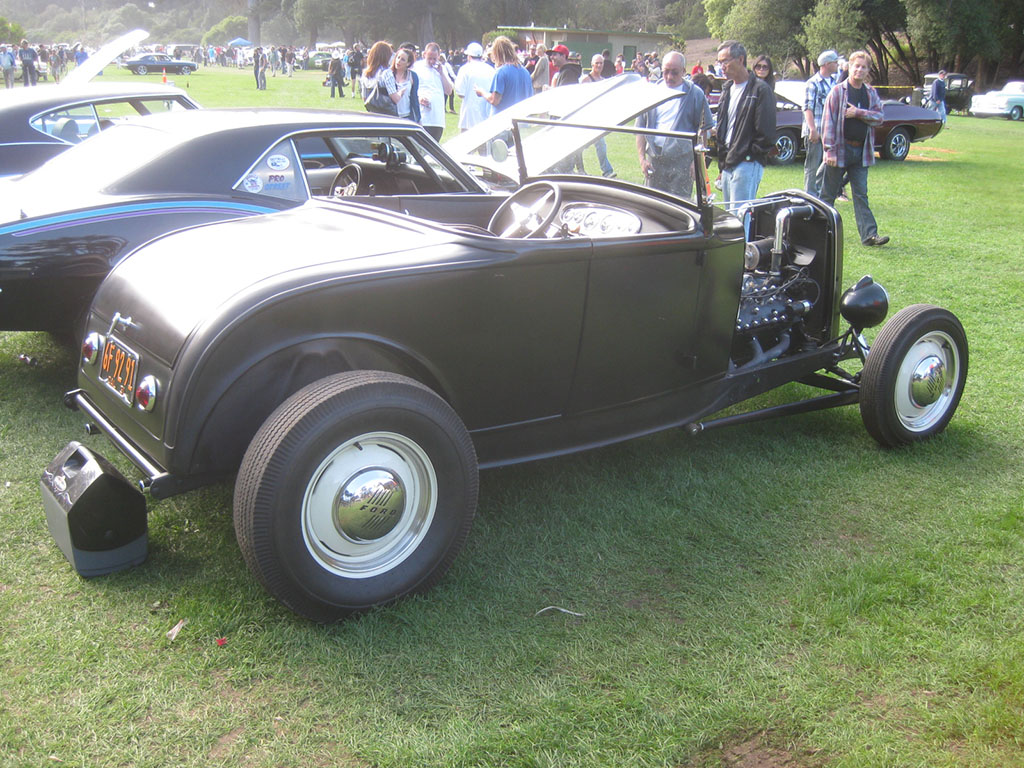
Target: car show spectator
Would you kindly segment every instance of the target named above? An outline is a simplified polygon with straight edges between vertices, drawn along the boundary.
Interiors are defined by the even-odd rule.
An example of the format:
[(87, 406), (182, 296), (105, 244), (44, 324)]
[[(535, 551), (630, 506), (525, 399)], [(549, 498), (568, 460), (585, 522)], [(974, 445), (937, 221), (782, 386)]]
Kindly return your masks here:
[(491, 55), (497, 66), (488, 91), (481, 88), (474, 89), (477, 95), (482, 97), (494, 107), (494, 111), (501, 111), (516, 103), (530, 97), (533, 93), (533, 83), (529, 74), (519, 60), (511, 40), (505, 36), (500, 36), (492, 42)]
[(489, 92), (494, 75), (494, 69), (484, 61), (484, 51), (479, 42), (472, 42), (464, 48), (467, 60), (459, 69), (455, 79), (454, 90), (462, 99), (458, 130), (465, 131), (489, 117), (493, 110), (489, 101), (483, 96), (483, 92)]
[(550, 64), (546, 47), (542, 42), (536, 45), (537, 59), (531, 74), (532, 88), (534, 93), (540, 93), (550, 82)]
[(15, 56), (11, 49), (6, 45), (0, 45), (0, 68), (2, 68), (4, 80), (5, 88), (9, 89), (14, 87), (15, 69)]
[[(669, 89), (679, 92), (681, 96), (662, 103), (653, 109), (638, 116), (636, 125), (640, 128), (707, 134), (713, 124), (713, 117), (704, 91), (685, 78), (686, 70), (685, 57), (680, 51), (669, 51), (662, 59), (663, 80), (659, 83)], [(692, 197), (694, 180), (693, 153), (689, 142), (662, 136), (645, 136), (637, 134), (636, 141), (640, 167), (646, 185), (684, 197)]]
[(942, 68), (938, 73), (938, 77), (933, 81), (929, 95), (932, 106), (939, 114), (944, 126), (947, 121), (946, 92), (946, 71)]
[(415, 122), (421, 122), (421, 113), (419, 101), (419, 82), (417, 73), (412, 70), (415, 59), (415, 53), (407, 48), (401, 48), (393, 55), (391, 70), (396, 86), (396, 93), (391, 96), (396, 105), (398, 117), (409, 119)]
[(442, 65), (440, 58), (440, 47), (435, 41), (424, 46), (423, 57), (412, 66), (419, 79), (419, 101), (422, 118), (421, 123), (428, 132), (435, 140), (439, 141), (443, 133), (445, 125), (445, 101), (447, 96), (453, 89), (453, 85)]
[[(604, 177), (615, 179), (616, 175), (607, 155), (607, 146), (605, 138), (602, 136), (594, 142), (595, 151)], [(580, 78), (580, 84), (598, 82), (605, 79), (603, 75), (605, 62), (603, 54), (593, 54), (590, 72)]]
[(737, 41), (726, 41), (719, 46), (717, 61), (728, 81), (724, 86), (718, 106), (717, 125), (717, 149), (724, 201), (728, 210), (735, 211), (740, 203), (755, 199), (768, 157), (775, 147), (776, 120), (776, 98), (774, 92), (765, 81), (757, 78), (747, 68), (747, 56), (745, 47)]
[(351, 93), (354, 98), (356, 95), (357, 84), (361, 75), (364, 64), (364, 55), (360, 44), (355, 44), (350, 50), (347, 55), (347, 63), (349, 71), (349, 76), (352, 88)]
[(22, 68), (22, 75), (23, 87), (37, 86), (38, 78), (37, 64), (38, 56), (34, 48), (30, 47), (26, 39), (22, 39), (17, 55)]
[(775, 80), (773, 64), (770, 58), (766, 55), (762, 55), (755, 60), (752, 69), (754, 75), (759, 79), (764, 81), (774, 90), (775, 84)]
[(833, 205), (841, 186), (844, 170), (848, 173), (858, 233), (863, 244), (869, 246), (880, 246), (889, 242), (889, 236), (879, 236), (876, 222), (868, 202), (867, 187), (868, 169), (875, 163), (874, 140), (874, 128), (884, 122), (883, 106), (877, 91), (867, 83), (870, 67), (870, 57), (865, 51), (857, 51), (849, 55), (849, 77), (830, 90), (824, 105), (822, 140), (826, 167), (821, 198), (824, 202)]
[(802, 137), (805, 148), (804, 178), (806, 192), (820, 197), (824, 173), (823, 156), (821, 138), (823, 110), (826, 97), (835, 83), (835, 77), (838, 67), (838, 54), (831, 49), (821, 53), (818, 58), (818, 71), (806, 83), (803, 110), (804, 118), (802, 128)]
[[(375, 111), (368, 102), (374, 89), (383, 90), (396, 104), (400, 97), (393, 73), (389, 65), (393, 55), (392, 46), (386, 41), (381, 40), (374, 43), (371, 47), (366, 57), (366, 65), (360, 80), (362, 100), (368, 111)], [(397, 110), (390, 114), (397, 114)]]
[(344, 88), (345, 84), (341, 56), (338, 51), (332, 51), (327, 77), (330, 82), (330, 98), (335, 98), (335, 91), (337, 90), (339, 98), (344, 96)]

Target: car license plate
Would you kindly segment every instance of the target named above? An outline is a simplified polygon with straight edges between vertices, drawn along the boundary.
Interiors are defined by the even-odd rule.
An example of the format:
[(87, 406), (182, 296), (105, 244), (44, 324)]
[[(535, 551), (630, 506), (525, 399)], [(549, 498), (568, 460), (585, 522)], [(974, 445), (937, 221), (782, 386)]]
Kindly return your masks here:
[(115, 339), (108, 337), (102, 354), (99, 378), (122, 399), (130, 406), (133, 401), (138, 363), (138, 354), (128, 348)]

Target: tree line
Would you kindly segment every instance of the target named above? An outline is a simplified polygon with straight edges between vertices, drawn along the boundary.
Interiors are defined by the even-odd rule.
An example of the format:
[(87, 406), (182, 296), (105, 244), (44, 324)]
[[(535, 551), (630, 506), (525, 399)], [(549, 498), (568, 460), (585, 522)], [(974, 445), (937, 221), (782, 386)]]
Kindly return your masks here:
[(874, 59), (873, 80), (884, 86), (896, 72), (902, 81), (920, 85), (924, 74), (942, 69), (971, 74), (979, 86), (1020, 75), (1024, 61), (1024, 0), (704, 0), (708, 26), (713, 36), (739, 39), (751, 50), (770, 55), (777, 62), (791, 62), (806, 77), (814, 70), (817, 53), (830, 48), (846, 53), (856, 49), (867, 49)]

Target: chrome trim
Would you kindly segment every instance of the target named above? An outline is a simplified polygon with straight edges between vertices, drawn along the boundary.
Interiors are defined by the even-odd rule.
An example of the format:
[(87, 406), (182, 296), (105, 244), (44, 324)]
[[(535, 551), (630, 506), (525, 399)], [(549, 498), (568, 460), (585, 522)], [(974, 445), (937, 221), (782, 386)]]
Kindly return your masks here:
[(137, 448), (118, 432), (116, 428), (88, 399), (82, 389), (67, 394), (66, 399), (72, 406), (81, 410), (91, 418), (94, 426), (98, 426), (110, 441), (123, 453), (149, 478), (150, 482), (169, 476), (166, 472), (153, 463)]

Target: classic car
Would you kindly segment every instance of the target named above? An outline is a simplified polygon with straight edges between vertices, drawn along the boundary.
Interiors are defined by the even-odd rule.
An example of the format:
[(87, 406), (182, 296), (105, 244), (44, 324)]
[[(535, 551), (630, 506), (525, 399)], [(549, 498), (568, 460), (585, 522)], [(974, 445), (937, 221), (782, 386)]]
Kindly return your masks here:
[[(959, 110), (968, 110), (973, 94), (973, 81), (967, 75), (959, 73), (946, 73), (946, 106), (948, 111)], [(924, 99), (922, 106), (932, 108), (930, 101), (931, 86), (938, 77), (937, 73), (925, 74), (922, 90)]]
[(316, 69), (324, 71), (328, 70), (332, 56), (331, 52), (327, 51), (317, 51), (309, 54), (307, 68), (311, 70)]
[[(34, 172), (14, 180), (0, 180), (0, 328), (8, 330), (47, 330), (65, 333), (79, 327), (96, 288), (110, 269), (133, 248), (160, 234), (191, 225), (276, 211), (296, 206), (316, 195), (332, 194), (350, 184), (350, 158), (369, 156), (369, 146), (382, 143), (381, 124), (362, 113), (225, 110), (196, 110), (141, 118), (116, 126), (58, 156)], [(377, 168), (363, 180), (362, 188), (401, 209), (410, 196), (444, 193), (451, 200), (486, 194), (486, 189), (442, 152), (423, 130), (397, 120), (387, 128), (385, 145), (401, 150), (403, 159)]]
[(1016, 121), (1024, 118), (1024, 81), (1009, 81), (1001, 89), (972, 97), (970, 111), (974, 116), (984, 117), (995, 116), (1003, 116)]
[[(933, 110), (892, 100), (884, 100), (883, 107), (885, 119), (883, 125), (875, 127), (875, 149), (884, 159), (902, 161), (907, 157), (912, 142), (924, 141), (937, 135), (943, 126), (938, 114)], [(770, 161), (781, 166), (791, 163), (804, 152), (801, 134), (805, 85), (805, 81), (781, 80), (776, 82), (777, 108), (776, 148), (778, 154)]]
[(124, 60), (120, 66), (138, 75), (154, 74), (177, 74), (188, 75), (197, 70), (197, 64), (192, 61), (176, 59), (167, 54), (159, 53), (146, 53)]
[[(705, 163), (692, 134), (664, 133), (697, 183), (687, 197), (600, 176), (531, 173), (552, 165), (554, 147), (567, 158), (598, 136), (635, 148), (635, 129), (587, 124), (582, 109), (557, 119), (513, 120), (511, 140), (524, 182), (509, 196), (439, 193), (391, 200), (370, 192), (382, 172), (411, 162), (411, 149), (390, 136), (396, 122), (378, 117), (380, 138), (347, 157), (352, 196), (313, 200), (291, 211), (192, 228), (153, 240), (116, 266), (96, 294), (84, 336), (76, 388), (64, 397), (142, 473), (141, 488), (160, 499), (235, 475), (234, 524), (242, 555), (257, 579), (288, 608), (315, 621), (330, 621), (428, 588), (442, 577), (469, 534), (478, 496), (478, 470), (584, 450), (678, 426), (695, 434), (724, 425), (857, 403), (868, 432), (885, 447), (911, 443), (943, 431), (958, 405), (967, 375), (968, 345), (959, 320), (945, 309), (919, 304), (900, 310), (869, 343), (862, 331), (881, 324), (889, 310), (886, 291), (867, 276), (843, 292), (842, 223), (836, 210), (799, 191), (776, 192), (729, 213), (708, 201)], [(60, 549), (81, 575), (97, 575), (140, 563), (147, 555), (145, 498), (96, 451), (73, 440), (46, 468), (40, 484), (48, 527)], [(793, 381), (825, 394), (713, 418), (712, 414)], [(482, 152), (496, 151), (495, 167), (507, 162), (508, 141), (495, 139)], [(646, 83), (650, 107), (674, 93)]]
[(197, 109), (199, 105), (180, 89), (161, 84), (139, 85), (124, 83), (90, 83), (80, 86), (67, 86), (9, 89), (0, 96), (0, 176), (22, 174), (28, 172), (87, 137), (129, 117), (171, 111)]

